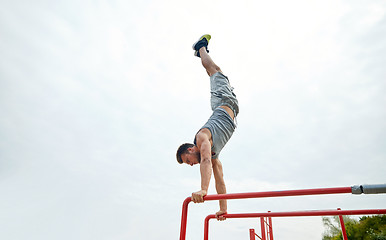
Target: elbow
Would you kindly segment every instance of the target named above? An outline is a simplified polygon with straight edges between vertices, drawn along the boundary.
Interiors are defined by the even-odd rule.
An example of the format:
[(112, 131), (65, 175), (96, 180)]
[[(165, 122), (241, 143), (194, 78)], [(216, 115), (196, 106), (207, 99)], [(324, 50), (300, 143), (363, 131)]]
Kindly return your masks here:
[(211, 164), (211, 159), (209, 158), (203, 158), (202, 160), (201, 158), (200, 164)]

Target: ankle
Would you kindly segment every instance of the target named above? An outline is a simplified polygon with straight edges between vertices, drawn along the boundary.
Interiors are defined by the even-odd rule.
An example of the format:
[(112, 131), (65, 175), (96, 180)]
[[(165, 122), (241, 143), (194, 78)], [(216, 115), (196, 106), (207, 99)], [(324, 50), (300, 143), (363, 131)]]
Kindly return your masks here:
[(207, 53), (207, 49), (206, 46), (202, 46), (199, 50), (200, 55), (205, 54)]

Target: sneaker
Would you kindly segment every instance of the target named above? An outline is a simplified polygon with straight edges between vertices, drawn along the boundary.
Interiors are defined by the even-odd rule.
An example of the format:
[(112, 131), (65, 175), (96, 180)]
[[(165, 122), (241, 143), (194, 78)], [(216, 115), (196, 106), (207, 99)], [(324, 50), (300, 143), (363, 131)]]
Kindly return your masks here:
[(207, 34), (201, 36), (198, 41), (194, 43), (192, 47), (195, 51), (194, 55), (198, 57), (200, 57), (199, 50), (200, 48), (205, 47), (206, 50), (209, 54), (209, 51), (207, 47), (210, 39), (211, 39), (211, 35)]

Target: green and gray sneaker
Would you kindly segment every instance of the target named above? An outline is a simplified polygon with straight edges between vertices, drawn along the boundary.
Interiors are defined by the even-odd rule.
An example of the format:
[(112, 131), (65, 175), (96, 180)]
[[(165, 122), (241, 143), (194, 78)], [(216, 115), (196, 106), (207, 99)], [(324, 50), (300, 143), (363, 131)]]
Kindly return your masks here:
[(194, 55), (198, 57), (200, 57), (199, 50), (200, 48), (205, 47), (206, 50), (209, 54), (209, 51), (207, 47), (209, 43), (210, 38), (211, 40), (211, 35), (207, 34), (206, 34), (202, 36), (201, 36), (198, 41), (194, 43), (192, 47), (195, 51)]

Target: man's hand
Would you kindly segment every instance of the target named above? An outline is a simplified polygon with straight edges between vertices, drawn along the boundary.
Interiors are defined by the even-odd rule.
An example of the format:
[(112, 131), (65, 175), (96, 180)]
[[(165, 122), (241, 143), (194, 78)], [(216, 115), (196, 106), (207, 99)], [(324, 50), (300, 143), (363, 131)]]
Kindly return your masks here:
[(222, 215), (227, 214), (227, 211), (220, 210), (220, 212), (219, 210), (216, 214), (216, 217), (218, 221), (224, 221), (226, 218)]
[(200, 203), (204, 202), (204, 201), (203, 197), (207, 195), (207, 191), (203, 190), (200, 190), (200, 191), (193, 193), (192, 194), (192, 201), (195, 203)]

